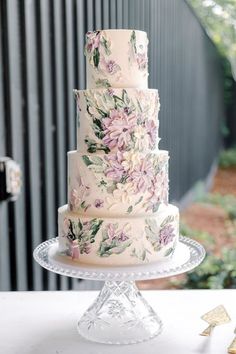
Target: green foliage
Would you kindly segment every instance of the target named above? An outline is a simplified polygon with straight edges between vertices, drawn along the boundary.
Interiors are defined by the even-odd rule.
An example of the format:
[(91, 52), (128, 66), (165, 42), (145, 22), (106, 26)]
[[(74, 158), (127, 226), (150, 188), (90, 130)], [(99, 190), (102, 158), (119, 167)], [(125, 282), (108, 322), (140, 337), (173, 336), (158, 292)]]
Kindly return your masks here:
[[(235, 247), (231, 249), (229, 248), (223, 248), (221, 256), (216, 256), (212, 253), (214, 249), (215, 245), (214, 237), (206, 232), (199, 231), (193, 230), (186, 225), (181, 223), (180, 228), (180, 233), (187, 236), (198, 240), (203, 244), (207, 251), (207, 255), (205, 259), (201, 265), (197, 267), (194, 271), (186, 274), (186, 280), (178, 282), (177, 280), (172, 283), (176, 286), (181, 287), (188, 289), (213, 289), (232, 288), (236, 288), (236, 239), (235, 242)], [(215, 200), (213, 194), (210, 199), (215, 202), (220, 201), (220, 197), (218, 195)]]
[(236, 147), (230, 149), (222, 151), (220, 154), (219, 159), (219, 166), (223, 168), (226, 168), (232, 166), (236, 166)]
[(203, 244), (207, 248), (205, 249), (211, 250), (214, 248), (215, 244), (215, 240), (213, 236), (208, 233), (204, 231), (200, 231), (194, 230), (192, 229), (182, 222), (180, 224), (180, 234), (191, 238), (196, 239)]
[(188, 1), (195, 11), (200, 19), (207, 32), (213, 41), (216, 45), (221, 55), (228, 58), (231, 64), (233, 75), (236, 79), (236, 30), (235, 26), (236, 10), (236, 4), (235, 0), (188, 0)]
[(222, 257), (217, 257), (213, 255), (208, 254), (206, 258), (201, 265), (194, 270), (194, 272), (188, 273), (186, 281), (182, 285), (183, 287), (189, 289), (218, 289), (229, 288), (233, 289), (236, 288), (236, 249), (224, 249), (222, 253)]
[(208, 193), (210, 194), (206, 194), (201, 200), (201, 202), (207, 203), (210, 204), (217, 205), (223, 208), (227, 214), (228, 218), (231, 220), (235, 220), (236, 218), (236, 198), (232, 195), (222, 195), (218, 193)]

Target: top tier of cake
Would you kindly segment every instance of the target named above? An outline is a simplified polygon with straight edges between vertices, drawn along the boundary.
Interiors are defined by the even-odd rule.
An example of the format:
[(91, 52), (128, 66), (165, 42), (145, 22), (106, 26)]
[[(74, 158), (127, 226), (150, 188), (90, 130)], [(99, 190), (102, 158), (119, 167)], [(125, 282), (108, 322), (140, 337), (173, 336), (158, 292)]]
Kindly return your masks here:
[(106, 88), (110, 87), (117, 88), (148, 88), (148, 57), (147, 53), (148, 47), (148, 40), (146, 32), (134, 30), (102, 30), (100, 31), (88, 32), (86, 35), (86, 41), (85, 48), (87, 75), (87, 88), (89, 89), (105, 87)]

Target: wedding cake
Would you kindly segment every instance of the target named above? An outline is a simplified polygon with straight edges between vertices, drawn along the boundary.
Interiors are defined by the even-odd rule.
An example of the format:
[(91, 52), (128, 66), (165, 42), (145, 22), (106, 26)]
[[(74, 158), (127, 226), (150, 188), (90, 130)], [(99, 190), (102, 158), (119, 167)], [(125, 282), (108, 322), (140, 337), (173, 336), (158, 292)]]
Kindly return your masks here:
[(168, 151), (158, 150), (158, 113), (160, 105), (158, 91), (154, 89), (148, 89), (148, 58), (147, 54), (148, 40), (145, 32), (134, 30), (103, 30), (87, 33), (85, 48), (87, 74), (87, 90), (74, 90), (77, 106), (78, 119), (77, 128), (77, 150), (68, 152), (68, 205), (60, 207), (58, 212), (59, 236), (59, 249), (61, 254), (70, 257), (76, 262), (99, 265), (115, 266), (137, 264), (165, 260), (172, 256), (178, 241), (179, 233), (179, 213), (178, 208), (168, 203)]

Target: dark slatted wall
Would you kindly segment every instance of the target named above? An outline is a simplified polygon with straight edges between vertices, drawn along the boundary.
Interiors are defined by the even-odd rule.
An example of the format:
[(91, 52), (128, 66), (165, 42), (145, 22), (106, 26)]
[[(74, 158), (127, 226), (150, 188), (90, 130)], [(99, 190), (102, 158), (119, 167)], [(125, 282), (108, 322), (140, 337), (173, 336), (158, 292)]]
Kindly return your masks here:
[(37, 244), (46, 239), (55, 236), (57, 232), (57, 207), (66, 203), (66, 151), (75, 148), (75, 106), (72, 92), (73, 88), (85, 88), (85, 62), (83, 54), (84, 35), (87, 30), (106, 28), (134, 28), (147, 31), (150, 42), (149, 49), (149, 87), (159, 89), (161, 101), (160, 123), (161, 147), (170, 150), (171, 157), (170, 164), (171, 199), (179, 200), (197, 180), (205, 178), (220, 146), (219, 130), (223, 113), (223, 102), (221, 68), (216, 50), (185, 1), (180, 0), (46, 0), (0, 0), (0, 156), (10, 156), (20, 163), (23, 171), (23, 187), (21, 196), (15, 203), (0, 202), (0, 290), (52, 289), (83, 288), (85, 283), (53, 275), (41, 269), (32, 259), (32, 251)]

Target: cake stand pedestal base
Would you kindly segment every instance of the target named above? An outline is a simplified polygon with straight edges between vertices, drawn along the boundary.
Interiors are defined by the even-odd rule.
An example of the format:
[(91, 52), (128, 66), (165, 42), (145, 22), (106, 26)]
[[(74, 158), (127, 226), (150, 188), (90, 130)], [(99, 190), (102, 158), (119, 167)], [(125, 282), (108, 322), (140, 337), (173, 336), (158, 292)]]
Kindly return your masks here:
[(205, 256), (205, 250), (198, 242), (186, 237), (180, 236), (179, 242), (171, 259), (161, 262), (132, 266), (109, 267), (81, 264), (79, 264), (60, 254), (58, 246), (58, 238), (48, 240), (40, 244), (34, 251), (34, 258), (42, 267), (58, 274), (76, 278), (104, 281), (106, 282), (95, 302), (91, 305), (78, 322), (78, 332), (84, 337), (92, 341), (109, 344), (131, 344), (145, 341), (154, 337), (161, 333), (162, 323), (158, 316), (140, 293), (135, 284), (136, 280), (154, 279), (163, 278), (187, 272), (193, 269), (201, 263)]
[(99, 295), (95, 301), (84, 314), (78, 323), (78, 332), (84, 337), (92, 341), (110, 344), (129, 344), (141, 342), (148, 340), (156, 336), (161, 332), (162, 326), (162, 322), (145, 299), (144, 299), (136, 286), (134, 281), (119, 281), (121, 282), (106, 281)]

